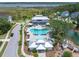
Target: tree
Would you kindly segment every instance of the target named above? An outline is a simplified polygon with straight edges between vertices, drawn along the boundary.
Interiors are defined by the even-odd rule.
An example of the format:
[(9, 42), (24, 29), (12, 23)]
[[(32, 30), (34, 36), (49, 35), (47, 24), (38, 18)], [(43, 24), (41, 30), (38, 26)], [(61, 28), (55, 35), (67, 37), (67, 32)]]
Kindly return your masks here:
[(0, 35), (7, 33), (8, 29), (9, 31), (11, 27), (11, 23), (7, 20), (9, 19), (6, 19), (0, 18)]
[(72, 57), (72, 53), (68, 51), (64, 51), (63, 56), (64, 57)]
[(79, 30), (79, 14), (78, 14), (75, 16), (71, 17), (71, 19), (76, 21), (78, 23), (73, 22), (73, 24), (77, 24), (76, 25), (75, 29), (78, 30)]
[(67, 35), (68, 30), (72, 28), (73, 26), (73, 24), (61, 21), (62, 20), (55, 20), (51, 19), (50, 21), (49, 19), (50, 27), (51, 28), (55, 29), (54, 31), (53, 29), (51, 33), (53, 38), (55, 38), (55, 42), (54, 46), (58, 45), (56, 44), (61, 44), (62, 43), (64, 38), (68, 36)]
[(34, 53), (38, 52), (37, 51), (35, 48), (31, 51)]
[(32, 53), (34, 57), (38, 57), (38, 54), (36, 49), (34, 49), (33, 48)]
[(79, 29), (79, 15), (75, 18), (77, 22), (76, 30), (77, 29)]

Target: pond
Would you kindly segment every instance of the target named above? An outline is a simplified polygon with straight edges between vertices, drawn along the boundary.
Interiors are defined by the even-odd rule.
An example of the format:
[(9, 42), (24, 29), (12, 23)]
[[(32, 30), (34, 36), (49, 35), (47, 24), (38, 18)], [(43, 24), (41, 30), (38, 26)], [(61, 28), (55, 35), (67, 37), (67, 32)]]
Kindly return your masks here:
[(68, 33), (68, 36), (71, 37), (73, 42), (77, 45), (79, 45), (79, 32), (75, 32), (74, 30), (70, 30)]

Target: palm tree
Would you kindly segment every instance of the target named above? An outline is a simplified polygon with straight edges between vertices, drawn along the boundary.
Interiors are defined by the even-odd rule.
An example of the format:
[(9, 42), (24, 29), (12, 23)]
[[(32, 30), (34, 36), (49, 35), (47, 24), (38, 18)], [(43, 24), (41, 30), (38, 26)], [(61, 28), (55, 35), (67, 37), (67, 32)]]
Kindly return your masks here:
[(79, 28), (79, 13), (77, 16), (73, 16), (73, 19), (72, 17), (70, 18), (74, 20), (78, 23), (73, 22), (73, 24), (77, 24), (76, 25), (75, 29), (78, 30)]

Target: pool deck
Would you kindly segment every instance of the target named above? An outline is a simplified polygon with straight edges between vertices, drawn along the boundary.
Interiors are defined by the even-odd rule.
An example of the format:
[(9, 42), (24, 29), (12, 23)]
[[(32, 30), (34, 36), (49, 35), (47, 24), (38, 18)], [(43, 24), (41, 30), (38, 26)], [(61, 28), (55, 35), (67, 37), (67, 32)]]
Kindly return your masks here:
[(36, 38), (41, 36), (41, 37), (45, 38), (49, 38), (49, 37), (48, 33), (47, 35), (35, 35), (31, 33), (30, 32), (30, 36), (29, 39), (33, 39), (30, 41), (36, 41)]

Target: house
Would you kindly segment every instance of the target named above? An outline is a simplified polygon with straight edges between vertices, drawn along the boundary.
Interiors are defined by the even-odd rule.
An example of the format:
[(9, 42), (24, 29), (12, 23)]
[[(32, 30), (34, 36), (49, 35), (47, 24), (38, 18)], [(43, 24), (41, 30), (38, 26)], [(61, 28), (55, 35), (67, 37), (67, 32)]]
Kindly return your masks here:
[(10, 22), (12, 22), (12, 16), (8, 14), (4, 13), (0, 13), (0, 18), (6, 19)]
[(61, 13), (61, 17), (68, 17), (69, 16), (69, 12), (67, 11), (65, 11)]
[(49, 18), (45, 16), (41, 15), (37, 15), (32, 18), (32, 23), (35, 24), (46, 24), (48, 22)]
[(74, 12), (72, 13), (71, 14), (71, 18), (74, 19), (78, 17), (79, 16), (79, 12)]
[(47, 22), (49, 26), (48, 20), (50, 19), (48, 17), (41, 15), (37, 15), (33, 17), (32, 18), (32, 23), (31, 21), (32, 26), (30, 27), (28, 27), (27, 31), (26, 29), (26, 34), (28, 31), (29, 35), (29, 37), (30, 38), (26, 39), (29, 44), (28, 43), (28, 48), (31, 50), (36, 49), (38, 51), (43, 51), (47, 49), (48, 50), (52, 50), (53, 46), (53, 43), (51, 38), (50, 40), (50, 35), (47, 33), (49, 33), (49, 29), (47, 27), (46, 28)]

